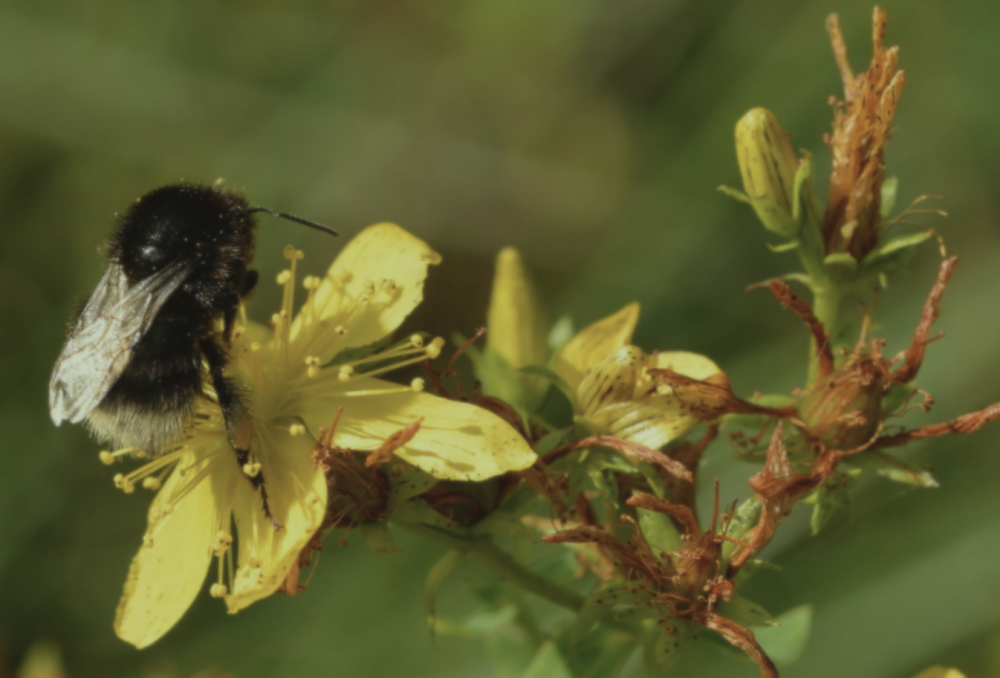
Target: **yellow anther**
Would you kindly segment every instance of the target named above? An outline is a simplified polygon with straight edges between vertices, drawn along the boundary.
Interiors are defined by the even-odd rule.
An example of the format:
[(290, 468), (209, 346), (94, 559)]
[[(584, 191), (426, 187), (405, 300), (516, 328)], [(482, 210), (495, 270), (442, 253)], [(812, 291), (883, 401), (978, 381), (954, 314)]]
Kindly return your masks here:
[(261, 568), (263, 564), (262, 560), (258, 557), (254, 556), (251, 556), (248, 561), (249, 568), (256, 569)]
[(142, 483), (142, 487), (148, 490), (159, 490), (161, 486), (161, 483), (159, 479), (155, 477), (150, 476), (143, 479)]
[(307, 369), (307, 376), (310, 378), (314, 378), (319, 375), (321, 370), (318, 366), (309, 366)]
[(132, 494), (135, 489), (135, 484), (131, 481), (126, 479), (121, 489), (122, 489), (125, 494)]
[(321, 279), (316, 276), (309, 275), (311, 276), (306, 276), (303, 280), (303, 284), (304, 288), (311, 291), (317, 289), (320, 285)]
[(285, 269), (280, 272), (276, 277), (277, 284), (283, 286), (287, 284), (291, 278), (291, 270)]
[(666, 395), (672, 393), (673, 390), (672, 387), (666, 384), (662, 384), (657, 386), (656, 390), (657, 394), (662, 395)]
[(372, 281), (367, 281), (364, 286), (364, 291), (367, 296), (371, 296), (375, 293), (376, 289), (375, 283)]
[(303, 260), (304, 258), (304, 251), (300, 250), (296, 250), (295, 253), (295, 259), (298, 260)]
[(173, 505), (168, 503), (164, 503), (161, 507), (161, 509), (164, 515), (171, 515), (174, 509)]
[(379, 284), (379, 289), (383, 292), (389, 295), (393, 295), (396, 291), (397, 287), (394, 281), (390, 279), (382, 279)]
[(432, 359), (437, 358), (440, 354), (444, 343), (444, 339), (440, 337), (435, 337), (426, 349), (427, 356)]
[(305, 364), (308, 366), (320, 366), (320, 358), (317, 356), (307, 356), (305, 359)]
[(113, 482), (116, 488), (121, 489), (124, 487), (125, 481), (125, 477), (123, 473), (118, 473), (113, 476)]
[(353, 278), (353, 275), (350, 271), (344, 270), (339, 272), (336, 276), (336, 281), (342, 285), (346, 285), (347, 283), (351, 282)]
[(271, 317), (271, 322), (272, 326), (277, 327), (281, 323), (282, 319), (282, 315), (279, 313), (274, 313)]
[(412, 390), (416, 392), (420, 392), (424, 390), (425, 386), (425, 381), (421, 378), (416, 378), (412, 380), (411, 385)]
[(283, 258), (290, 260), (297, 259), (297, 251), (292, 245), (288, 245), (283, 248)]
[(110, 465), (114, 463), (115, 457), (110, 451), (104, 450), (99, 453), (99, 458), (101, 462), (106, 465)]
[(342, 382), (349, 382), (352, 377), (354, 373), (353, 367), (349, 365), (344, 365), (339, 369), (338, 379)]
[(142, 545), (146, 548), (152, 548), (154, 545), (154, 540), (149, 536), (147, 535), (143, 537)]
[(215, 583), (210, 588), (210, 596), (217, 598), (221, 598), (226, 596), (228, 592), (226, 585), (221, 583)]
[(149, 516), (149, 520), (151, 524), (157, 522), (163, 518), (163, 511), (158, 507), (151, 509)]
[(260, 472), (261, 468), (261, 464), (258, 462), (248, 462), (243, 465), (242, 469), (245, 475), (252, 478), (256, 476)]
[(334, 328), (334, 331), (337, 335), (342, 336), (346, 335), (347, 331), (345, 327), (343, 325), (339, 325)]
[(409, 339), (410, 342), (413, 347), (419, 348), (424, 346), (424, 341), (422, 336), (418, 334), (412, 334)]
[(299, 423), (294, 424), (290, 425), (289, 430), (289, 434), (294, 437), (302, 436), (306, 433), (306, 429), (304, 425)]
[(258, 342), (253, 342), (250, 347), (252, 351), (256, 352), (257, 351), (261, 348), (261, 344)]

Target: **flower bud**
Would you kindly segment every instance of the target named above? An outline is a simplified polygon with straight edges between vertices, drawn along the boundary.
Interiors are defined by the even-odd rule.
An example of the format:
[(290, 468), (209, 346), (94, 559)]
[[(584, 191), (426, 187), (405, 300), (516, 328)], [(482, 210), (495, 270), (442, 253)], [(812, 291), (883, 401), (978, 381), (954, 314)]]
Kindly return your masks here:
[(793, 217), (794, 209), (793, 201), (795, 178), (799, 162), (785, 132), (780, 125), (773, 113), (763, 108), (755, 108), (746, 113), (736, 124), (735, 133), (737, 156), (745, 191), (757, 215), (767, 229), (786, 238), (796, 237), (800, 223)]
[(880, 358), (864, 354), (853, 356), (834, 372), (812, 384), (798, 405), (798, 411), (809, 432), (829, 449), (844, 451), (855, 449), (865, 444), (877, 433), (881, 418), (881, 404), (884, 388), (884, 365)]

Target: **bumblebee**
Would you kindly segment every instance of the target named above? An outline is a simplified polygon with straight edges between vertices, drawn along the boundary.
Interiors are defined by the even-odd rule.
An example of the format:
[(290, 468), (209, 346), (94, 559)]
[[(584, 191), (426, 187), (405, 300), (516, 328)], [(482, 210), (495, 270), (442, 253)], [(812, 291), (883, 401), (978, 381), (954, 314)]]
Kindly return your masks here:
[[(117, 447), (133, 447), (155, 457), (177, 438), (191, 417), (207, 376), (218, 398), (232, 448), (241, 467), (248, 460), (254, 427), (236, 383), (224, 376), (237, 309), (255, 287), (259, 276), (252, 268), (256, 228), (254, 213), (263, 212), (332, 233), (331, 229), (297, 217), (250, 205), (242, 195), (221, 186), (182, 183), (163, 187), (142, 196), (119, 218), (105, 248), (108, 268), (73, 323), (52, 375), (49, 390), (50, 413), (54, 424), (84, 422), (96, 438)], [(257, 488), (264, 478), (250, 478)]]

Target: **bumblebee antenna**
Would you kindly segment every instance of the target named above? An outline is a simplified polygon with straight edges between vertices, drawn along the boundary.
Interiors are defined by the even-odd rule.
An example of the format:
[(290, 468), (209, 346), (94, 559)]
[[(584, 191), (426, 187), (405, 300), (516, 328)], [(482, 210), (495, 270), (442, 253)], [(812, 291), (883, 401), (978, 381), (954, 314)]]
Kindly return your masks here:
[(257, 212), (263, 212), (273, 216), (281, 218), (325, 232), (335, 236), (339, 235), (334, 229), (293, 215), (279, 212), (263, 207), (254, 207), (246, 210), (247, 215)]

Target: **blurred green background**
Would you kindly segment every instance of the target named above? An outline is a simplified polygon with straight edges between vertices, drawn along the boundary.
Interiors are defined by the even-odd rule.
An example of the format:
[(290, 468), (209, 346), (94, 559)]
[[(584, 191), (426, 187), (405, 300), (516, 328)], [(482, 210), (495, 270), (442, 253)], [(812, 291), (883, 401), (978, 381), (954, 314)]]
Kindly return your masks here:
[[(792, 255), (772, 255), (750, 210), (714, 192), (719, 183), (740, 184), (732, 144), (732, 125), (750, 106), (769, 106), (825, 175), (829, 157), (820, 139), (831, 121), (827, 97), (841, 90), (824, 27), (826, 13), (839, 11), (856, 70), (870, 58), (871, 4), (855, 0), (821, 3), (790, 0), (535, 0), (199, 2), (0, 0), (0, 445), (0, 676), (16, 667), (30, 643), (46, 638), (61, 649), (71, 676), (186, 676), (211, 668), (239, 676), (492, 676), (479, 641), (440, 637), (432, 645), (423, 618), (420, 587), (440, 547), (403, 539), (403, 555), (374, 556), (355, 537), (345, 549), (330, 540), (309, 591), (294, 600), (279, 595), (233, 617), (205, 595), (166, 638), (142, 654), (115, 639), (110, 624), (131, 556), (142, 534), (148, 496), (117, 493), (92, 441), (78, 427), (51, 427), (45, 389), (71, 307), (90, 292), (104, 265), (96, 253), (115, 213), (147, 190), (182, 178), (208, 182), (222, 176), (256, 203), (330, 224), (347, 236), (376, 221), (395, 220), (443, 252), (416, 323), (432, 332), (470, 332), (483, 322), (495, 251), (510, 244), (525, 252), (554, 316), (568, 312), (580, 326), (637, 299), (644, 309), (636, 341), (647, 349), (689, 349), (709, 354), (729, 373), (738, 393), (786, 392), (803, 383), (805, 331), (763, 291), (743, 292), (747, 284), (797, 268)], [(907, 454), (933, 463), (941, 489), (912, 491), (879, 480), (864, 484), (851, 513), (817, 538), (808, 537), (806, 512), (793, 514), (767, 554), (785, 568), (752, 580), (746, 592), (776, 613), (807, 602), (816, 606), (813, 633), (804, 655), (784, 677), (906, 677), (930, 663), (955, 663), (973, 677), (1000, 676), (1000, 425), (976, 434), (911, 446)], [(944, 340), (931, 346), (919, 382), (939, 400), (932, 414), (910, 417), (911, 425), (941, 421), (999, 400), (1000, 266), (1000, 6), (975, 0), (890, 2), (889, 44), (899, 44), (907, 80), (888, 157), (889, 173), (900, 176), (900, 206), (923, 193), (942, 194), (951, 218), (935, 223), (963, 262), (944, 301)], [(276, 307), (280, 248), (289, 241), (307, 250), (306, 273), (321, 273), (341, 244), (282, 221), (261, 220), (257, 261), (264, 281), (250, 310), (263, 318)], [(939, 260), (930, 245), (882, 299), (878, 326), (892, 354), (905, 345)], [(748, 496), (747, 474), (723, 441), (711, 449), (702, 479), (723, 478), (723, 500)], [(751, 663), (706, 648), (683, 660), (678, 676), (755, 676)]]

